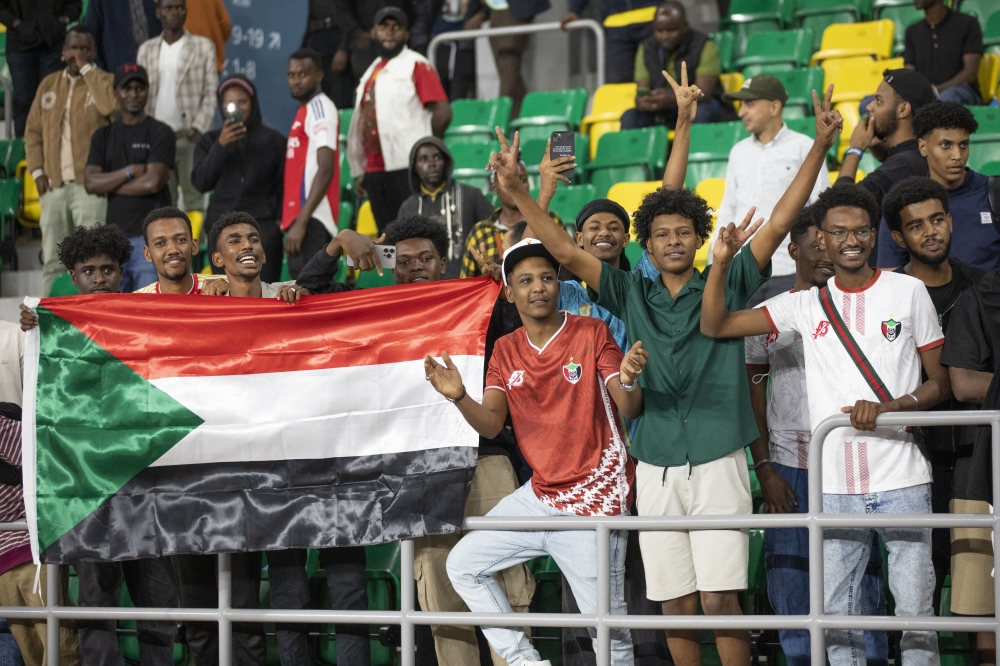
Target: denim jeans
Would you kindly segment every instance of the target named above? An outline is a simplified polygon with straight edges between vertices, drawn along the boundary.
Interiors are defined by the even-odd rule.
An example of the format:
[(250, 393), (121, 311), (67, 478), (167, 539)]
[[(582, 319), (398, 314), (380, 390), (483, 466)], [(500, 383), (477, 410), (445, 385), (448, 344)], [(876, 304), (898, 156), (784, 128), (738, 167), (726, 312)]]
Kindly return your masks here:
[(39, 47), (23, 51), (8, 51), (6, 56), (13, 87), (13, 113), (16, 137), (23, 137), (27, 118), (39, 84), (45, 76), (62, 68), (61, 51)]
[[(474, 531), (463, 538), (452, 551), (447, 562), (448, 575), (454, 587), (472, 612), (512, 612), (511, 606), (492, 575), (511, 566), (538, 557), (551, 556), (568, 580), (581, 611), (586, 614), (596, 612), (597, 571), (596, 566), (596, 534), (592, 531)], [(483, 632), (494, 650), (513, 666), (519, 666), (523, 661), (540, 661), (539, 654), (532, 646), (523, 630), (517, 627), (484, 627)], [(536, 497), (529, 481), (488, 512), (487, 516), (567, 516), (572, 514), (548, 507)], [(621, 531), (611, 531), (611, 613), (626, 615), (624, 596), (624, 576), (627, 535)], [(632, 665), (633, 649), (629, 631), (625, 629), (611, 629), (611, 663), (619, 666)]]
[(634, 81), (635, 59), (638, 48), (652, 33), (652, 22), (648, 23), (637, 23), (619, 27), (608, 27), (604, 29), (606, 41), (606, 83), (625, 83)]
[(20, 649), (9, 628), (5, 619), (0, 618), (0, 666), (24, 666), (24, 661), (21, 654)]
[(144, 236), (136, 236), (129, 239), (133, 249), (132, 255), (122, 267), (122, 277), (120, 285), (120, 292), (127, 293), (135, 291), (158, 281), (158, 275), (152, 263), (146, 260), (144, 253), (145, 241)]
[(982, 104), (982, 99), (979, 92), (968, 83), (965, 83), (939, 92), (939, 101), (953, 102), (965, 105), (978, 105)]
[[(804, 529), (765, 529), (765, 564), (770, 602), (777, 615), (805, 615), (809, 614), (808, 549), (808, 531)], [(865, 615), (885, 615), (886, 611), (881, 552), (873, 545), (861, 585), (861, 613)], [(779, 638), (788, 666), (810, 666), (810, 640), (808, 631), (796, 630), (779, 630)], [(798, 499), (797, 513), (808, 513), (808, 470), (772, 463), (772, 468), (790, 484)], [(885, 631), (864, 631), (865, 650), (869, 666), (886, 666), (888, 659), (888, 639)]]
[[(825, 529), (824, 559), (825, 613), (836, 615), (857, 615), (863, 613), (861, 586), (875, 540), (876, 533), (881, 536), (889, 553), (889, 587), (894, 598), (896, 615), (904, 617), (935, 616), (932, 605), (935, 577), (931, 556), (931, 528), (887, 528), (865, 529)], [(824, 494), (823, 513), (844, 514), (910, 514), (931, 513), (931, 483), (906, 488), (858, 495)], [(940, 666), (937, 633), (928, 631), (904, 631), (899, 645), (903, 666)], [(825, 632), (830, 666), (865, 666), (866, 660), (858, 630), (832, 630)]]

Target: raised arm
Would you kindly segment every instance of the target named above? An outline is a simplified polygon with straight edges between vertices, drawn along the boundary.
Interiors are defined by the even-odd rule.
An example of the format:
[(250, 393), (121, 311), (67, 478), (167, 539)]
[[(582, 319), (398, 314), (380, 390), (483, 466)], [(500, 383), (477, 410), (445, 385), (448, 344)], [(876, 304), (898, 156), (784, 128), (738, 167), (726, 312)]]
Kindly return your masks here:
[(767, 334), (773, 332), (764, 310), (756, 308), (734, 312), (730, 312), (725, 300), (725, 286), (730, 264), (735, 255), (746, 241), (762, 224), (762, 219), (750, 224), (755, 210), (752, 208), (739, 226), (731, 223), (721, 229), (713, 249), (713, 265), (706, 282), (703, 298), (700, 326), (702, 334), (714, 338), (734, 338)]
[(493, 154), (487, 168), (496, 172), (501, 184), (511, 194), (533, 235), (541, 241), (557, 261), (595, 290), (599, 287), (602, 268), (602, 262), (579, 247), (560, 225), (553, 224), (549, 216), (531, 196), (529, 191), (522, 185), (518, 174), (517, 157), (520, 147), (519, 133), (515, 132), (512, 146), (508, 144), (507, 140), (501, 129), (497, 126), (496, 130), (501, 146), (501, 152)]
[(816, 119), (816, 139), (794, 179), (773, 210), (770, 218), (749, 243), (759, 269), (763, 271), (770, 261), (772, 256), (791, 229), (799, 214), (806, 204), (811, 194), (828, 151), (833, 144), (844, 121), (838, 111), (832, 110), (831, 101), (833, 90), (832, 84), (827, 90), (821, 106), (816, 91), (812, 92)]
[(669, 157), (663, 178), (662, 185), (663, 189), (681, 189), (684, 185), (688, 163), (688, 156), (690, 144), (690, 128), (694, 121), (697, 109), (697, 100), (703, 97), (703, 91), (696, 85), (688, 85), (686, 62), (681, 63), (681, 81), (679, 85), (665, 69), (662, 73), (673, 90), (677, 102), (678, 114), (673, 141), (670, 148)]
[(460, 374), (447, 352), (443, 352), (442, 356), (445, 366), (440, 365), (429, 353), (424, 360), (426, 378), (438, 392), (454, 402), (468, 423), (482, 436), (488, 439), (494, 439), (502, 430), (508, 413), (508, 408), (505, 392), (498, 390), (485, 390), (482, 403), (477, 402), (468, 396)]

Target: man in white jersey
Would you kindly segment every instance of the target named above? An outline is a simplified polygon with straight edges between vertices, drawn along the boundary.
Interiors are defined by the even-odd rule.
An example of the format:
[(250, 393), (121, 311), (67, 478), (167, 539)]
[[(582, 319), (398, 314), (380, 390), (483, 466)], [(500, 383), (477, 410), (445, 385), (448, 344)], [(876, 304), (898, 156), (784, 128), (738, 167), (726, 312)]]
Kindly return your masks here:
[[(799, 333), (785, 331), (745, 339), (745, 351), (752, 406), (761, 437), (749, 445), (764, 501), (764, 513), (808, 513), (808, 449), (812, 430), (809, 417), (803, 343)], [(809, 613), (808, 556), (808, 531), (800, 529), (765, 529), (765, 567), (768, 579), (768, 598), (778, 615), (804, 615)], [(796, 267), (792, 292), (807, 291), (813, 287), (823, 287), (834, 273), (833, 265), (817, 241), (818, 226), (811, 207), (806, 206), (790, 233), (788, 252)], [(881, 552), (873, 547), (861, 586), (863, 615), (886, 615)], [(810, 662), (810, 639), (807, 630), (779, 630), (779, 638), (788, 666), (807, 666)], [(885, 666), (888, 661), (887, 633), (883, 631), (866, 631), (864, 637), (868, 666)]]
[[(732, 224), (722, 230), (714, 249), (715, 268), (706, 283), (700, 328), (707, 337), (728, 338), (794, 331), (800, 334), (804, 347), (810, 421), (814, 425), (839, 412), (851, 414), (851, 427), (834, 430), (823, 446), (824, 513), (931, 513), (931, 468), (906, 429), (875, 426), (879, 413), (928, 409), (951, 395), (947, 372), (939, 363), (944, 340), (934, 306), (923, 283), (908, 276), (869, 268), (867, 261), (875, 240), (879, 209), (873, 195), (853, 184), (843, 184), (821, 193), (813, 212), (820, 228), (816, 239), (835, 267), (835, 278), (824, 287), (784, 294), (761, 308), (730, 313), (725, 301), (725, 279), (732, 258), (755, 228), (748, 216), (739, 227)], [(862, 606), (858, 587), (879, 533), (890, 553), (889, 584), (899, 616), (934, 616), (932, 601), (935, 577), (931, 559), (931, 530), (926, 528), (826, 529), (824, 545), (825, 612), (836, 615), (860, 614)], [(936, 632), (903, 631), (900, 647), (903, 666), (937, 666), (940, 662)], [(860, 633), (851, 630), (827, 631), (828, 656), (833, 666), (866, 665)], [(921, 384), (921, 368), (929, 378)]]
[(298, 101), (299, 108), (289, 133), (285, 167), (281, 227), (286, 233), (284, 245), (291, 277), (295, 278), (303, 266), (337, 234), (337, 217), (339, 206), (339, 113), (333, 102), (322, 92), (323, 69), (320, 53), (306, 48), (293, 52), (288, 60), (287, 78), (291, 95)]

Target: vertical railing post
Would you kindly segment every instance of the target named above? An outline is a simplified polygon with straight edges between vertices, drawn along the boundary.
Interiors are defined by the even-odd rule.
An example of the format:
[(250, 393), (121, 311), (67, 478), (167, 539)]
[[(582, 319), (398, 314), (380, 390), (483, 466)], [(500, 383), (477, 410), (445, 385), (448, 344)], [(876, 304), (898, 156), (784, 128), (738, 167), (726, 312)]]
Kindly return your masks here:
[(809, 556), (809, 598), (811, 666), (826, 666), (825, 634), (818, 620), (825, 612), (824, 601), (823, 529), (816, 520), (823, 510), (822, 465), (822, 449), (825, 439), (832, 429), (819, 427), (810, 444), (808, 478), (809, 517), (808, 532)]
[[(47, 657), (47, 666), (57, 666), (60, 662), (60, 620), (56, 617), (50, 614), (47, 619), (46, 631)], [(60, 568), (58, 564), (45, 564), (46, 582), (46, 605), (50, 610), (59, 606), (59, 592), (61, 587)]]
[(231, 589), (231, 554), (221, 552), (218, 556), (217, 573), (218, 595), (218, 630), (219, 662), (220, 666), (232, 666), (232, 624), (229, 618), (224, 613), (230, 609), (232, 596)]
[[(990, 425), (991, 430), (992, 486), (992, 502), (994, 517), (994, 528), (992, 532), (992, 544), (994, 552), (994, 568), (996, 568), (996, 557), (1000, 549), (1000, 530), (997, 523), (996, 512), (1000, 510), (1000, 419), (993, 418)], [(994, 575), (995, 614), (993, 618), (1000, 618), (1000, 576)], [(995, 627), (996, 645), (1000, 645), (1000, 623)]]
[(596, 529), (596, 563), (597, 581), (595, 613), (597, 617), (595, 653), (597, 666), (610, 666), (611, 660), (610, 629), (606, 622), (611, 612), (610, 596), (611, 592), (611, 585), (610, 530), (606, 525), (599, 525)]
[(401, 666), (415, 666), (415, 638), (414, 625), (409, 615), (415, 610), (414, 595), (414, 543), (412, 539), (406, 539), (401, 542), (401, 573), (400, 577), (401, 593), (400, 598), (401, 616)]

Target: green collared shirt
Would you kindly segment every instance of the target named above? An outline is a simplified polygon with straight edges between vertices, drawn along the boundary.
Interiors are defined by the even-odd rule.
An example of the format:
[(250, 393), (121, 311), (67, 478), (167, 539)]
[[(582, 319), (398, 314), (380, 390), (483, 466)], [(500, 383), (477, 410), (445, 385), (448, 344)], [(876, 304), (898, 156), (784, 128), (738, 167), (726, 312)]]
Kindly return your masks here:
[[(697, 270), (674, 299), (660, 279), (653, 280), (603, 264), (597, 303), (624, 321), (629, 342), (641, 341), (649, 356), (645, 370), (640, 378), (644, 400), (643, 414), (629, 452), (640, 461), (663, 467), (708, 463), (746, 446), (759, 436), (750, 402), (743, 339), (713, 339), (700, 334), (700, 318), (705, 282), (711, 266), (702, 273)], [(731, 264), (726, 285), (726, 302), (731, 311), (743, 309), (756, 288), (771, 276), (770, 262), (762, 274), (749, 247), (745, 246)]]

